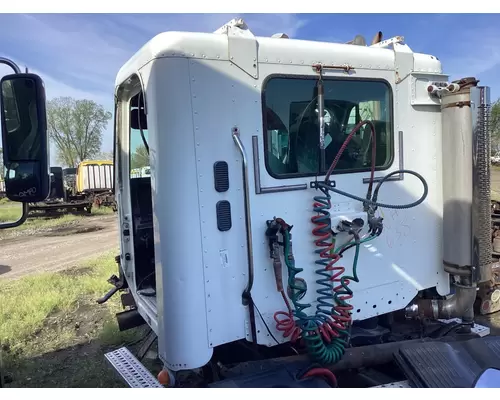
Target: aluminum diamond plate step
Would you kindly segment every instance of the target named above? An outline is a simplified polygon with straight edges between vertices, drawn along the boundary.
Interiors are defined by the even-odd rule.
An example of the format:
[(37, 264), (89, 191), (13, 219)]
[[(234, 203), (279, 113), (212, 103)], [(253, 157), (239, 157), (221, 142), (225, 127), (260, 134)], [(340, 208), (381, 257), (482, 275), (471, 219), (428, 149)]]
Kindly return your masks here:
[(105, 357), (131, 388), (164, 388), (158, 381), (136, 358), (127, 348), (123, 347), (114, 351), (106, 353)]
[(411, 387), (408, 381), (401, 381), (399, 382), (395, 382), (372, 387), (373, 388), (411, 388)]

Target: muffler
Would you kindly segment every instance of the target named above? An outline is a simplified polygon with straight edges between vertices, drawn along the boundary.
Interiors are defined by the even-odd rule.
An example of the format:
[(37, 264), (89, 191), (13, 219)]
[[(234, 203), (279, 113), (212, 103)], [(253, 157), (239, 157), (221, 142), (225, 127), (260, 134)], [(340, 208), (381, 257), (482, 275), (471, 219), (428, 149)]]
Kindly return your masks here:
[(442, 168), (443, 184), (443, 259), (444, 269), (463, 284), (474, 284), (490, 281), (492, 274), (491, 269), (492, 265), (491, 256), (492, 251), (490, 223), (491, 208), (490, 195), (490, 139), (491, 135), (489, 121), (490, 110), (489, 87), (477, 87), (478, 81), (474, 78), (466, 78), (452, 83), (460, 89), (441, 94), (442, 131), (443, 149), (443, 164)]

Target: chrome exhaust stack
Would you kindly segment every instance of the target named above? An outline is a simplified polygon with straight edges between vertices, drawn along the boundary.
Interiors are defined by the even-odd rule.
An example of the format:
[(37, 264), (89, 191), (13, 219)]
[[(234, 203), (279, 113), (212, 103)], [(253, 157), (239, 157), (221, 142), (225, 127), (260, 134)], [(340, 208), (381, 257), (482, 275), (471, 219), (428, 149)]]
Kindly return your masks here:
[(408, 318), (421, 317), (440, 319), (461, 318), (464, 323), (474, 322), (473, 308), (478, 284), (490, 281), (492, 276), (492, 264), (490, 178), (490, 117), (491, 109), (489, 88), (477, 86), (478, 82), (475, 78), (466, 78), (452, 83), (447, 89), (436, 94), (441, 100), (442, 126), (443, 158), (442, 172), (443, 192), (443, 269), (451, 275), (455, 293), (444, 300), (417, 299), (404, 310)]

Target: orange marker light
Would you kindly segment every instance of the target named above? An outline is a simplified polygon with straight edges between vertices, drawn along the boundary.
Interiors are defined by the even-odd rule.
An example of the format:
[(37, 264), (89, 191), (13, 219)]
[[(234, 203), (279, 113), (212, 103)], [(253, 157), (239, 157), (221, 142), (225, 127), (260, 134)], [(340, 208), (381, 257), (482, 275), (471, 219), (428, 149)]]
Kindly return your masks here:
[(160, 384), (164, 386), (168, 386), (170, 383), (170, 376), (167, 370), (164, 370), (160, 371), (157, 377), (158, 380)]

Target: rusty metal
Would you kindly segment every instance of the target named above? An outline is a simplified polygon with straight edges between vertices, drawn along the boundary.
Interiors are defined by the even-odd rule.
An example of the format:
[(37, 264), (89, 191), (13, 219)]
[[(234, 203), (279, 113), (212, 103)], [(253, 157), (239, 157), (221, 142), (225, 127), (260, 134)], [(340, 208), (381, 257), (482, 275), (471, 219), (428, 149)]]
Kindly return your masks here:
[(448, 108), (456, 107), (461, 108), (465, 106), (471, 107), (471, 102), (469, 101), (458, 101), (460, 102), (450, 103), (442, 106), (443, 109)]
[[(418, 343), (425, 343), (437, 341), (429, 338), (408, 340), (348, 348), (346, 349), (342, 359), (335, 364), (323, 365), (334, 373), (350, 370), (374, 367), (390, 363), (394, 360), (394, 355), (402, 347), (409, 344)], [(306, 361), (310, 363), (308, 355), (294, 355), (294, 356), (275, 358), (266, 360), (266, 363), (273, 364), (280, 366), (292, 363)], [(261, 361), (251, 361), (239, 363), (230, 368), (231, 374), (237, 375), (244, 374), (249, 371), (254, 369), (256, 365), (260, 365)], [(452, 342), (470, 339), (469, 335), (455, 336), (440, 338), (437, 342)]]
[(314, 71), (320, 74), (321, 75), (322, 74), (324, 70), (342, 70), (347, 73), (348, 73), (353, 70), (355, 70), (355, 68), (347, 64), (343, 65), (332, 65), (314, 64), (312, 67)]
[(407, 318), (420, 318), (443, 319), (461, 318), (465, 322), (471, 322), (474, 316), (473, 307), (476, 296), (476, 286), (466, 286), (455, 284), (455, 294), (444, 300), (422, 299), (418, 299), (405, 308), (405, 314)]
[(376, 33), (372, 40), (371, 45), (373, 45), (377, 44), (381, 42), (383, 38), (383, 33), (380, 31)]
[(469, 88), (477, 86), (477, 85), (480, 81), (478, 80), (474, 77), (468, 77), (458, 80), (451, 82), (459, 85), (461, 89)]

